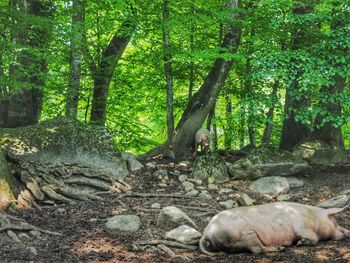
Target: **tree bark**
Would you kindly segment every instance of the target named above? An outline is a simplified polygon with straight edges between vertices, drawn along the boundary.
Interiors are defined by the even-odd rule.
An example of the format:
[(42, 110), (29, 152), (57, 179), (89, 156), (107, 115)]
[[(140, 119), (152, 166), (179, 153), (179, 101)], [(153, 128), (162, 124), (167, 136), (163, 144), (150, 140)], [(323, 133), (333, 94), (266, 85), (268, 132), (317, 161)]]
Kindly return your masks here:
[[(291, 84), (287, 87), (286, 92), (285, 104), (284, 113), (286, 117), (283, 123), (280, 145), (280, 149), (288, 150), (292, 149), (295, 145), (309, 137), (310, 131), (303, 123), (295, 121), (295, 112), (303, 106), (310, 104), (310, 99), (305, 97), (298, 99), (294, 98), (292, 94), (298, 92), (299, 81), (298, 80), (302, 74), (302, 70), (299, 70), (295, 75), (294, 79)], [(293, 29), (290, 47), (291, 50), (296, 50), (303, 47), (305, 44), (306, 35), (305, 34), (305, 28), (301, 28), (297, 27)], [(313, 12), (313, 3), (309, 2), (307, 5), (301, 6), (296, 5), (293, 9), (293, 13), (295, 16), (307, 14)]]
[(277, 100), (277, 94), (279, 83), (280, 82), (276, 81), (273, 84), (273, 89), (271, 95), (271, 106), (267, 114), (265, 127), (262, 139), (262, 143), (263, 145), (267, 145), (270, 144), (273, 128), (273, 121), (274, 111)]
[(11, 31), (11, 38), (14, 48), (14, 62), (10, 65), (9, 76), (11, 81), (10, 92), (6, 111), (6, 122), (2, 127), (16, 127), (30, 125), (38, 122), (42, 108), (42, 90), (45, 81), (44, 79), (47, 72), (47, 66), (44, 57), (40, 52), (45, 52), (50, 35), (50, 26), (45, 23), (32, 23), (23, 18), (23, 16), (33, 15), (31, 16), (46, 18), (51, 16), (52, 9), (50, 2), (46, 3), (34, 0), (11, 0), (11, 8), (16, 11), (12, 13), (13, 21), (13, 28)]
[[(194, 85), (195, 77), (195, 67), (192, 55), (191, 58), (189, 68), (189, 88), (188, 101), (190, 101), (191, 97), (192, 97)], [(191, 53), (194, 52), (194, 42), (195, 26), (194, 19), (193, 17), (195, 13), (195, 0), (192, 0), (191, 3), (191, 12), (192, 18), (191, 22), (190, 35), (190, 49)]]
[[(221, 58), (217, 58), (200, 89), (193, 95), (174, 132), (173, 143), (175, 154), (177, 156), (181, 156), (188, 155), (192, 149), (195, 133), (202, 125), (211, 109), (212, 109), (228, 75), (230, 69), (232, 65), (232, 61)], [(221, 46), (226, 49), (231, 53), (235, 53), (237, 50), (240, 42), (241, 30), (238, 26), (230, 25), (228, 28)], [(240, 6), (240, 0), (230, 0), (229, 3), (228, 8), (233, 11)], [(236, 14), (233, 18), (237, 18)]]
[(225, 108), (226, 126), (224, 129), (224, 146), (225, 150), (230, 150), (232, 146), (232, 136), (233, 138), (232, 129), (232, 104), (231, 97), (228, 93), (225, 97), (226, 106)]
[(84, 21), (85, 5), (85, 0), (73, 0), (72, 14), (71, 39), (70, 69), (70, 73), (69, 84), (67, 92), (66, 113), (66, 117), (77, 118), (78, 106), (79, 95), (80, 85), (81, 65), (82, 43), (83, 25)]
[[(134, 17), (130, 17), (121, 25), (119, 29), (114, 35), (108, 45), (103, 51), (102, 54), (101, 59), (95, 72), (93, 77), (94, 79), (94, 84), (91, 113), (90, 117), (90, 121), (94, 122), (101, 125), (104, 125), (106, 120), (106, 113), (107, 99), (109, 87), (116, 66), (131, 38), (135, 29), (136, 29), (136, 24), (134, 20)], [(94, 67), (90, 66), (90, 68), (96, 68)]]
[(173, 100), (173, 82), (172, 67), (171, 63), (172, 57), (170, 49), (171, 47), (170, 43), (169, 24), (168, 26), (169, 18), (169, 0), (163, 0), (163, 40), (164, 62), (164, 67), (166, 82), (166, 88), (167, 92), (166, 101), (166, 109), (167, 131), (167, 137), (168, 141), (171, 141), (174, 128)]

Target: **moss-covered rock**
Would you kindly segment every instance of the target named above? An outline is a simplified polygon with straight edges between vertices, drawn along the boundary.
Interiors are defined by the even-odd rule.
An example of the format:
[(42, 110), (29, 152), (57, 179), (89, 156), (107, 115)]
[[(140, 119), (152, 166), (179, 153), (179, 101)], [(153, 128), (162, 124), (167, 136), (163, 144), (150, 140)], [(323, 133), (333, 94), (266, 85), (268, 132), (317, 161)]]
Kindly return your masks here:
[(229, 178), (226, 165), (224, 159), (220, 156), (215, 154), (213, 155), (204, 155), (196, 158), (193, 164), (192, 177), (196, 179), (199, 179), (209, 184), (216, 183), (221, 183), (227, 181)]
[(241, 159), (228, 167), (230, 175), (236, 178), (241, 179), (256, 179), (268, 176), (285, 176), (294, 175), (299, 173), (309, 168), (308, 163), (299, 157), (294, 155), (290, 152), (271, 148), (267, 147), (259, 147), (249, 153), (246, 157)]
[(11, 129), (0, 129), (0, 145), (6, 152), (9, 156), (14, 156), (18, 159), (56, 163), (68, 162), (72, 163), (76, 162), (100, 171), (121, 181), (127, 174), (126, 163), (122, 158), (113, 139), (105, 128), (100, 126), (84, 124), (72, 119), (62, 118), (56, 118), (56, 119), (44, 122), (37, 125)]
[(297, 156), (300, 157), (305, 160), (309, 160), (314, 156), (315, 152), (319, 150), (324, 150), (332, 148), (326, 143), (320, 140), (310, 140), (301, 143), (294, 147), (292, 153)]

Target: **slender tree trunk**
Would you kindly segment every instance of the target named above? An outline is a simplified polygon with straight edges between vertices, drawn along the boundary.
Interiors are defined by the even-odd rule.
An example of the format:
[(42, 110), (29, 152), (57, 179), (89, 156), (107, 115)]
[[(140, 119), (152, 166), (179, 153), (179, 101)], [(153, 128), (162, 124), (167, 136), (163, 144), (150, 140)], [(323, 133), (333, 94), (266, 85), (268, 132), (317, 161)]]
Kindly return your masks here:
[(226, 121), (226, 126), (224, 130), (224, 146), (225, 150), (230, 150), (232, 146), (232, 136), (233, 138), (232, 129), (233, 129), (232, 124), (233, 126), (232, 119), (232, 102), (231, 97), (228, 93), (225, 97), (225, 101), (226, 105), (225, 109)]
[(83, 25), (84, 21), (85, 5), (85, 0), (73, 0), (73, 8), (72, 21), (71, 44), (70, 67), (70, 73), (69, 86), (67, 92), (66, 117), (77, 118), (78, 107), (79, 93), (80, 87), (81, 65), (82, 43)]
[[(192, 97), (194, 85), (195, 77), (195, 67), (192, 55), (191, 58), (189, 68), (189, 90), (188, 101), (190, 101), (191, 97)], [(190, 49), (191, 53), (194, 52), (194, 43), (195, 25), (194, 19), (193, 17), (195, 13), (195, 0), (192, 0), (191, 3), (191, 12), (192, 18), (191, 22), (190, 35)]]
[(240, 123), (239, 130), (240, 144), (240, 148), (243, 148), (245, 146), (246, 130), (245, 124), (246, 122), (246, 113), (245, 104), (244, 106), (242, 102), (240, 104)]
[(217, 126), (215, 122), (213, 122), (213, 119), (215, 119), (215, 111), (216, 105), (214, 105), (214, 106), (210, 112), (209, 112), (207, 120), (207, 126), (208, 132), (209, 130), (211, 134), (210, 139), (211, 143), (210, 143), (212, 152), (213, 151), (216, 151), (217, 147)]
[(133, 20), (134, 17), (131, 17), (123, 23), (119, 29), (114, 35), (106, 48), (102, 53), (101, 59), (97, 67), (90, 65), (90, 68), (94, 68), (94, 85), (90, 121), (94, 122), (101, 125), (104, 125), (106, 120), (106, 113), (107, 99), (109, 88), (110, 83), (119, 60), (129, 42), (136, 27), (136, 23)]
[(263, 145), (267, 145), (270, 144), (273, 128), (273, 121), (274, 111), (277, 100), (277, 94), (279, 83), (280, 82), (276, 81), (273, 84), (273, 89), (271, 95), (271, 105), (267, 114), (265, 127), (262, 139), (262, 143)]
[(167, 138), (169, 142), (171, 141), (174, 128), (173, 102), (173, 80), (171, 60), (172, 60), (171, 51), (169, 28), (168, 21), (169, 23), (169, 0), (163, 0), (163, 39), (164, 61), (164, 67), (166, 82), (167, 97), (166, 102), (167, 107), (166, 108), (167, 132)]
[[(229, 61), (222, 58), (218, 58), (209, 72), (203, 84), (197, 92), (193, 95), (174, 132), (173, 143), (176, 156), (183, 156), (189, 154), (192, 149), (193, 142), (195, 133), (202, 125), (211, 109), (213, 108), (219, 93), (221, 90), (228, 75), (230, 69), (232, 65), (232, 61)], [(222, 45), (223, 48), (227, 48), (229, 53), (234, 53), (237, 51), (240, 41), (241, 29), (234, 25), (230, 25), (227, 30)], [(229, 9), (233, 10), (240, 6), (239, 0), (229, 0)], [(233, 19), (238, 17), (236, 15)]]

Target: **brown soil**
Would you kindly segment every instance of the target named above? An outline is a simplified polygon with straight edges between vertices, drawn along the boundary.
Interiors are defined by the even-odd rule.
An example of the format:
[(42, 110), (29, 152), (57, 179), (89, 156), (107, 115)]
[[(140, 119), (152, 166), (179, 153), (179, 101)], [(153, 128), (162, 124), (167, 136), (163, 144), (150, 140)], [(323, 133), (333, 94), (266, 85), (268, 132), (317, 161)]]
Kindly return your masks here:
[[(162, 239), (165, 232), (156, 226), (159, 210), (151, 209), (152, 203), (159, 202), (161, 206), (174, 205), (191, 207), (212, 208), (223, 210), (217, 202), (229, 199), (228, 194), (220, 195), (216, 192), (210, 192), (214, 199), (209, 201), (181, 198), (144, 198), (126, 197), (121, 200), (126, 206), (122, 206), (115, 197), (109, 196), (102, 202), (81, 202), (70, 205), (62, 205), (43, 207), (42, 211), (32, 209), (13, 211), (8, 212), (13, 215), (21, 218), (34, 225), (45, 229), (62, 233), (62, 237), (43, 234), (39, 237), (21, 237), (21, 243), (15, 242), (4, 233), (0, 233), (0, 262), (124, 262), (183, 262), (181, 258), (173, 258), (157, 248), (151, 246), (140, 252), (131, 251), (130, 246), (134, 241), (143, 240)], [(206, 256), (197, 251), (191, 251), (172, 249), (176, 254), (188, 257), (191, 262), (257, 262), (261, 263), (278, 262), (350, 262), (350, 239), (339, 241), (327, 241), (321, 242), (316, 246), (295, 246), (287, 248), (282, 252), (263, 255), (254, 255), (246, 253), (220, 255), (213, 257)], [(311, 174), (307, 177), (301, 176), (305, 183), (304, 187), (290, 192), (291, 201), (314, 205), (329, 198), (336, 196), (343, 191), (350, 189), (350, 172), (344, 171), (319, 171)], [(148, 173), (132, 178), (133, 192), (156, 193), (178, 193), (182, 191), (181, 184), (175, 175), (169, 174), (168, 188), (163, 191), (158, 187), (159, 180)], [(107, 218), (117, 214), (136, 214), (140, 216), (142, 223), (141, 229), (133, 233), (107, 232), (104, 226)], [(246, 190), (250, 182), (232, 181), (225, 185), (234, 190), (233, 194), (239, 195), (245, 192), (256, 199), (256, 203), (272, 202), (261, 196), (256, 196)], [(205, 219), (209, 217), (202, 211), (187, 209), (182, 209), (196, 221), (202, 231), (206, 224)], [(346, 228), (350, 228), (350, 208), (338, 215), (338, 222)], [(169, 170), (173, 170), (174, 164), (162, 163), (158, 164)], [(30, 251), (29, 247), (35, 247), (37, 255)]]

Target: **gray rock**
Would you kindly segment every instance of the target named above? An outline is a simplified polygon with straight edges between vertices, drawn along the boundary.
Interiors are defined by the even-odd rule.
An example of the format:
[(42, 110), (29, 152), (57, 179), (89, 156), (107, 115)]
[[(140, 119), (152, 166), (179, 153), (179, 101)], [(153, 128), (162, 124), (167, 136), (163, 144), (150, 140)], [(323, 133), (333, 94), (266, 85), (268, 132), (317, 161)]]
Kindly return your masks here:
[(227, 169), (224, 159), (221, 156), (213, 154), (215, 155), (206, 155), (200, 156), (196, 158), (193, 164), (192, 175), (191, 173), (192, 178), (201, 180), (203, 182), (208, 183), (220, 183), (225, 182), (229, 180)]
[(231, 199), (221, 202), (219, 202), (220, 205), (226, 209), (230, 209), (234, 207), (237, 207), (237, 203)]
[(209, 184), (208, 187), (208, 189), (214, 191), (219, 189), (218, 185), (213, 184)]
[(315, 165), (327, 165), (332, 166), (338, 164), (346, 163), (348, 159), (348, 155), (346, 151), (337, 149), (324, 149), (322, 150), (316, 150), (314, 154), (310, 161), (310, 163), (314, 164)]
[(348, 190), (343, 191), (342, 190), (341, 195), (346, 195), (350, 196), (350, 189)]
[(297, 156), (301, 157), (303, 159), (308, 160), (312, 158), (317, 150), (330, 149), (330, 146), (326, 143), (320, 140), (311, 140), (304, 142), (294, 147), (292, 153)]
[(178, 177), (179, 181), (183, 182), (187, 180), (188, 178), (188, 176), (186, 175), (181, 175)]
[(198, 195), (199, 193), (199, 191), (195, 189), (194, 189), (190, 191), (185, 194), (187, 196), (192, 196), (193, 197)]
[(287, 194), (281, 194), (283, 195), (279, 195), (277, 198), (278, 201), (288, 201), (292, 198)]
[(196, 189), (203, 191), (207, 189), (205, 186), (197, 186)]
[(335, 197), (334, 197), (321, 203), (317, 205), (318, 207), (327, 208), (333, 208), (338, 207), (340, 208), (346, 206), (350, 201), (350, 196), (344, 195), (340, 195)]
[(201, 198), (211, 200), (212, 198), (212, 196), (205, 191), (202, 191), (198, 196)]
[(218, 192), (221, 194), (228, 194), (233, 192), (233, 190), (228, 188), (223, 188)]
[(188, 215), (187, 215), (180, 209), (176, 207), (172, 206), (167, 206), (169, 207), (164, 207), (161, 211), (158, 217), (158, 225), (163, 228), (167, 230), (169, 230), (177, 227), (184, 224), (189, 225), (195, 228), (197, 228), (196, 224), (190, 219)]
[(153, 176), (159, 179), (162, 179), (168, 177), (168, 173), (167, 170), (163, 169), (160, 169), (156, 171), (153, 173)]
[(252, 151), (245, 157), (239, 160), (233, 164), (228, 167), (231, 176), (240, 179), (256, 179), (269, 176), (288, 176), (297, 174), (310, 168), (309, 167), (308, 163), (299, 157), (294, 155), (287, 151), (272, 149), (266, 147), (262, 147), (256, 149)]
[(166, 232), (165, 237), (167, 239), (176, 241), (185, 244), (192, 245), (196, 245), (201, 237), (201, 233), (200, 233), (196, 230), (193, 228), (186, 225), (182, 225), (170, 231)]
[(182, 162), (178, 163), (178, 167), (181, 168), (187, 168), (191, 166), (191, 163), (188, 161), (180, 161)]
[(191, 179), (187, 180), (195, 184), (196, 185), (202, 185), (203, 184), (202, 180), (196, 179)]
[(185, 181), (182, 183), (184, 187), (186, 192), (189, 192), (193, 190), (194, 188), (194, 184), (190, 182), (186, 181)]
[(162, 208), (161, 207), (160, 203), (153, 203), (151, 206), (151, 208), (158, 209)]
[(289, 192), (290, 188), (289, 184), (287, 179), (283, 177), (273, 176), (269, 177), (262, 178), (254, 182), (250, 185), (250, 190), (257, 193), (264, 194), (272, 194), (276, 195), (281, 193), (285, 193)]
[(164, 188), (168, 187), (167, 183), (162, 182), (158, 184), (159, 187)]
[(239, 200), (240, 205), (245, 206), (249, 206), (253, 205), (254, 201), (253, 199), (246, 194), (244, 194), (239, 198), (238, 202)]
[(110, 218), (108, 218), (106, 224), (105, 224), (107, 229), (112, 230), (117, 230), (134, 232), (138, 230), (140, 228), (141, 222), (140, 218), (136, 215), (117, 215)]
[(144, 165), (137, 160), (135, 159), (129, 159), (127, 162), (127, 166), (129, 171), (132, 173), (136, 174), (140, 174), (144, 168)]
[(304, 186), (304, 181), (301, 180), (295, 177), (286, 177), (287, 180), (291, 189), (298, 188), (300, 188)]
[(153, 163), (151, 162), (147, 162), (149, 163), (146, 163), (146, 167), (150, 169), (155, 169), (156, 167), (157, 166)]

